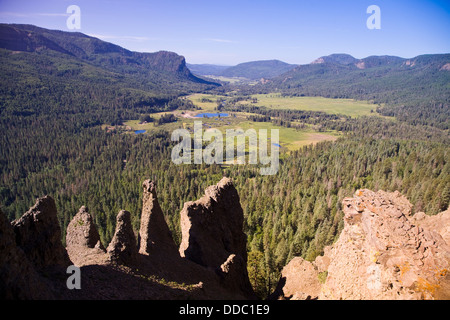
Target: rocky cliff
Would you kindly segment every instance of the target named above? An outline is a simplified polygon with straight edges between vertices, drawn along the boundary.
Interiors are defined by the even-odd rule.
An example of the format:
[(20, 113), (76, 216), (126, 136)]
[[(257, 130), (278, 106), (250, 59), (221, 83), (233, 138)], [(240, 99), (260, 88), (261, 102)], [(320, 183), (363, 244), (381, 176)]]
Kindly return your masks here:
[[(1, 286), (0, 297), (10, 299), (253, 299), (254, 295), (246, 271), (247, 258), (245, 236), (242, 230), (243, 214), (238, 195), (231, 181), (225, 178), (216, 185), (207, 188), (205, 196), (198, 201), (187, 204), (181, 214), (182, 220), (191, 219), (190, 225), (183, 224), (183, 246), (177, 250), (157, 199), (155, 183), (147, 180), (143, 183), (143, 207), (138, 240), (132, 229), (130, 212), (123, 210), (117, 215), (116, 229), (112, 240), (106, 248), (101, 242), (97, 229), (87, 208), (83, 206), (68, 225), (66, 239), (66, 249), (61, 244), (61, 231), (58, 224), (56, 207), (52, 198), (48, 196), (38, 199), (35, 205), (19, 219), (10, 223), (0, 210), (0, 280)], [(72, 264), (80, 268), (81, 289), (69, 290), (65, 284), (69, 275), (65, 270)], [(195, 256), (181, 256), (180, 252), (188, 251), (192, 245), (202, 248)], [(214, 251), (206, 250), (207, 243), (201, 241), (210, 239), (213, 235), (219, 240), (214, 243)], [(188, 214), (191, 203), (205, 204), (194, 215)], [(220, 222), (218, 226), (214, 226), (215, 222)]]
[(306, 261), (299, 257), (295, 258), (283, 269), (278, 288), (271, 298), (286, 299), (450, 299), (450, 250), (448, 243), (450, 213), (448, 210), (436, 216), (430, 217), (422, 213), (411, 216), (411, 205), (407, 199), (397, 192), (391, 193), (380, 191), (358, 190), (353, 197), (344, 199), (343, 206), (345, 226), (337, 242), (324, 250), (324, 255), (318, 257), (312, 262)]
[[(138, 237), (133, 231), (130, 212), (123, 210), (117, 215), (116, 229), (112, 240), (106, 247), (102, 243), (88, 208), (82, 207), (67, 227), (66, 249), (62, 245), (55, 203), (49, 196), (38, 199), (35, 205), (19, 219), (9, 223), (4, 214), (0, 212), (0, 297), (8, 299), (255, 299), (247, 273), (246, 237), (242, 229), (244, 217), (238, 194), (230, 179), (224, 177), (218, 184), (207, 188), (202, 198), (185, 204), (180, 214), (182, 240), (179, 249), (174, 243), (157, 198), (156, 184), (148, 179), (143, 184), (143, 206)], [(398, 192), (390, 193), (381, 191), (359, 190), (354, 196), (343, 200), (344, 221), (345, 225), (339, 239), (312, 262), (296, 257), (282, 270), (280, 282), (270, 298), (275, 299), (450, 299), (450, 250), (448, 244), (450, 233), (450, 210), (431, 217), (421, 212), (411, 216), (411, 203)], [(67, 289), (67, 268), (72, 264), (80, 268), (81, 289)]]

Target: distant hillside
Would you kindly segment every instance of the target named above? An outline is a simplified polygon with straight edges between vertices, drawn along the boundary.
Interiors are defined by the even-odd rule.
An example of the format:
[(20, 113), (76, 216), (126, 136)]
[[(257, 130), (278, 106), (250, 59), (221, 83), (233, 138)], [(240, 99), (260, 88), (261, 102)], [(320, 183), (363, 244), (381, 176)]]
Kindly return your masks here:
[(251, 89), (255, 92), (272, 92), (277, 91), (289, 95), (320, 96), (334, 98), (349, 98), (372, 101), (376, 104), (388, 104), (387, 108), (378, 110), (385, 115), (395, 116), (412, 123), (433, 124), (443, 129), (450, 128), (450, 54), (441, 54), (423, 55), (408, 59), (392, 56), (372, 56), (362, 59), (356, 59), (349, 55), (338, 54), (319, 58), (310, 64), (297, 66), (292, 70), (272, 79), (267, 84), (260, 84)]
[(269, 79), (280, 75), (288, 71), (293, 69), (297, 65), (293, 65), (277, 60), (267, 60), (263, 61), (257, 61), (242, 63), (237, 65), (233, 67), (228, 68), (221, 73), (221, 76), (230, 77), (242, 77), (253, 80), (258, 80), (262, 78)]
[(50, 30), (30, 25), (4, 24), (0, 24), (0, 48), (8, 49), (12, 51), (39, 52), (43, 50), (50, 50), (65, 54), (72, 57), (87, 61), (91, 64), (116, 71), (121, 71), (129, 73), (141, 72), (152, 72), (157, 71), (169, 73), (176, 76), (183, 77), (195, 82), (204, 83), (204, 81), (192, 75), (186, 65), (184, 57), (172, 52), (162, 51), (154, 53), (145, 53), (133, 52), (116, 45), (76, 32), (66, 32), (55, 30)]
[(265, 87), (272, 87), (295, 94), (312, 95), (317, 95), (335, 98), (351, 98), (371, 100), (377, 103), (399, 103), (403, 104), (424, 102), (429, 103), (450, 103), (450, 71), (445, 67), (450, 65), (450, 54), (424, 55), (409, 59), (392, 56), (372, 56), (362, 59), (356, 59), (348, 55), (339, 54), (319, 58), (310, 64), (298, 66), (292, 70), (271, 80)]
[[(10, 115), (55, 114), (60, 113), (71, 114), (80, 113), (90, 119), (101, 118), (100, 122), (116, 122), (111, 119), (125, 119), (133, 113), (152, 112), (166, 107), (171, 100), (179, 96), (215, 87), (217, 84), (203, 80), (193, 75), (186, 66), (184, 57), (172, 52), (162, 51), (154, 53), (142, 53), (129, 51), (121, 47), (80, 33), (49, 30), (30, 25), (18, 25), (0, 24), (0, 62), (2, 66), (2, 74), (0, 90), (0, 113), (4, 117)], [(87, 112), (96, 114), (88, 116)]]
[(208, 64), (189, 64), (188, 62), (187, 66), (192, 73), (196, 75), (204, 76), (211, 75), (216, 76), (220, 76), (224, 70), (225, 70), (231, 66), (227, 66)]
[(331, 63), (337, 63), (346, 65), (354, 63), (355, 63), (359, 60), (348, 54), (332, 54), (330, 55), (321, 57), (312, 62), (312, 64)]

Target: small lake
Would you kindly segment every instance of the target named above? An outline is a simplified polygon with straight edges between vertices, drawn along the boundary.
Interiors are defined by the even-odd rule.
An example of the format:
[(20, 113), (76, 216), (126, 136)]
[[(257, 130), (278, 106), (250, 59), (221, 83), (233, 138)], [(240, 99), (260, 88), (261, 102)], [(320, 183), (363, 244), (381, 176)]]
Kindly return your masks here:
[(228, 113), (201, 113), (195, 116), (197, 118), (202, 118), (206, 117), (206, 118), (221, 117), (227, 117), (229, 116)]
[(136, 129), (135, 134), (141, 134), (146, 132), (146, 130), (137, 130)]

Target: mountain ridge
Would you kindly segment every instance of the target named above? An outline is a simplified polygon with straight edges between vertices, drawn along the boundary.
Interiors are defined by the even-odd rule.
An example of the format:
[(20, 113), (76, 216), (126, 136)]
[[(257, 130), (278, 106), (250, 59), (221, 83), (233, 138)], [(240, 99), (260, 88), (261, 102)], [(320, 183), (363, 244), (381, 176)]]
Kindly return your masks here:
[(216, 76), (245, 78), (251, 80), (256, 80), (272, 78), (280, 75), (294, 68), (296, 65), (291, 64), (275, 59), (270, 60), (259, 60), (246, 62), (231, 66), (227, 66), (203, 64), (192, 64), (188, 65), (193, 72), (205, 76), (211, 75)]
[(9, 24), (0, 24), (0, 47), (12, 51), (37, 52), (47, 49), (71, 56), (97, 66), (106, 68), (111, 71), (121, 71), (127, 73), (143, 73), (150, 71), (162, 72), (175, 75), (195, 82), (212, 84), (214, 82), (209, 82), (194, 76), (186, 66), (185, 58), (173, 52), (165, 51), (164, 50), (152, 53), (134, 52), (119, 46), (79, 32), (68, 32), (57, 30), (51, 30), (31, 25)]
[(393, 56), (371, 56), (357, 60), (349, 55), (332, 55), (319, 58), (309, 64), (300, 65), (291, 70), (254, 87), (254, 91), (275, 92), (281, 92), (288, 95), (319, 96), (330, 98), (349, 98), (370, 101), (377, 104), (401, 105), (405, 106), (450, 105), (450, 99), (450, 63), (450, 54), (428, 54), (407, 59)]
[(138, 118), (139, 114), (172, 109), (184, 102), (177, 98), (181, 96), (214, 88), (220, 84), (194, 76), (186, 66), (185, 58), (173, 52), (161, 51), (154, 53), (142, 53), (129, 51), (121, 47), (81, 33), (46, 29), (30, 25), (0, 24), (0, 61), (3, 67), (3, 75), (1, 79), (0, 96), (2, 103), (0, 109), (1, 117), (28, 116), (47, 114), (54, 114), (65, 117), (77, 115), (75, 121), (85, 126), (99, 125), (104, 123), (119, 124), (124, 120)]

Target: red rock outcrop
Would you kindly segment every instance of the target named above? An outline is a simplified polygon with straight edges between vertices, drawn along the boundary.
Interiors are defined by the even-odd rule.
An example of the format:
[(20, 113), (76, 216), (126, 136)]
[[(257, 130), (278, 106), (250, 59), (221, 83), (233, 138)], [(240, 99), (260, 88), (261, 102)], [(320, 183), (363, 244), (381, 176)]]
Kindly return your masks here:
[(422, 228), (432, 230), (440, 234), (446, 243), (450, 246), (450, 209), (447, 210), (433, 216), (429, 216), (422, 212), (419, 212), (413, 215), (413, 222)]
[(274, 293), (269, 297), (272, 299), (277, 299), (308, 300), (317, 299), (320, 293), (321, 285), (319, 281), (319, 273), (317, 268), (314, 264), (299, 257), (295, 257), (282, 269), (281, 278)]

